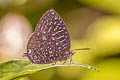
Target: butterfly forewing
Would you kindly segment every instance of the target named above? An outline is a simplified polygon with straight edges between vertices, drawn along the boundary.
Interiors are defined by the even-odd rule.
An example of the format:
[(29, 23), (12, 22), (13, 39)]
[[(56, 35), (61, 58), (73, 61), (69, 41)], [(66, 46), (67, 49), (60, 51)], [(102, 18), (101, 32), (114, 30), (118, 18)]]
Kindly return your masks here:
[(62, 61), (67, 59), (67, 55), (63, 54), (66, 52), (64, 51), (69, 51), (70, 47), (70, 40), (68, 32), (66, 28), (66, 26), (60, 16), (52, 9), (48, 11), (42, 16), (42, 17), (37, 25), (37, 26), (34, 33), (32, 35), (28, 42), (27, 49), (27, 55), (32, 62), (35, 63), (41, 64), (50, 63), (58, 61)]
[(62, 19), (58, 14), (57, 12), (52, 9), (48, 11), (43, 15), (38, 24), (35, 31), (39, 33), (40, 32), (44, 32), (48, 33), (48, 34), (53, 36), (59, 40), (63, 45), (65, 48), (63, 49), (68, 49), (69, 50), (71, 45), (69, 44), (71, 44), (70, 41), (69, 34), (66, 28), (66, 26)]

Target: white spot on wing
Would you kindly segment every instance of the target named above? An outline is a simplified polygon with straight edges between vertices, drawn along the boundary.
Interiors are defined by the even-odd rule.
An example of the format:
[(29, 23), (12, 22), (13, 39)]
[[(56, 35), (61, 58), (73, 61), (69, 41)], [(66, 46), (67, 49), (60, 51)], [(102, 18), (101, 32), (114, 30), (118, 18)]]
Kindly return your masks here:
[(61, 27), (58, 28), (61, 29)]
[(61, 19), (59, 22), (62, 23)]
[(58, 22), (54, 22), (54, 26), (56, 23)]
[(47, 28), (47, 25), (43, 26), (45, 27), (44, 30)]
[(28, 54), (31, 54), (32, 50), (31, 52), (31, 49), (28, 49)]
[(46, 36), (43, 36), (42, 38), (43, 40), (47, 40)]
[(42, 32), (44, 26), (42, 24), (41, 29)]
[(39, 32), (36, 34), (39, 35)]
[(41, 51), (43, 48), (40, 48)]
[(54, 36), (53, 38), (52, 36), (52, 40), (55, 40)]
[(50, 14), (54, 15), (56, 13), (53, 12)]
[(56, 31), (58, 29), (56, 28), (53, 30)]
[(60, 41), (61, 43), (65, 41), (67, 39), (62, 39), (64, 40)]
[(61, 25), (59, 22), (57, 25)]
[(63, 38), (65, 36), (63, 35), (57, 38), (58, 39)]
[(58, 43), (55, 44), (58, 45)]
[(62, 28), (65, 29), (65, 27)]
[(67, 38), (67, 36), (64, 37)]
[(57, 29), (59, 26), (56, 26)]
[(65, 30), (61, 30), (57, 32), (53, 34), (55, 34), (55, 35), (59, 33), (64, 31)]
[(50, 21), (49, 25), (53, 24), (52, 23), (52, 21)]
[(55, 16), (54, 19), (56, 20), (60, 17), (57, 16)]

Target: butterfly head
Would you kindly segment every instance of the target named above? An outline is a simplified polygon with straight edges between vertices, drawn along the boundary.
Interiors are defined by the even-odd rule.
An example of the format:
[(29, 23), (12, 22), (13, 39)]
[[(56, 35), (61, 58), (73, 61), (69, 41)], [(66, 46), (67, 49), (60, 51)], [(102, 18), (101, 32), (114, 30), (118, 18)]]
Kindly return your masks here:
[(67, 59), (71, 58), (75, 53), (76, 52), (70, 51), (65, 51), (66, 56), (67, 54)]

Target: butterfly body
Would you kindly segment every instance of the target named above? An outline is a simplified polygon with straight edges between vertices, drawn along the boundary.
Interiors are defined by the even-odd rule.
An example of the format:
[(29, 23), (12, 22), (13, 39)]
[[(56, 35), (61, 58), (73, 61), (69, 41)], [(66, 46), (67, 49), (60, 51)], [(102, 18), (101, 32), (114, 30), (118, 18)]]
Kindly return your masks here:
[(70, 48), (71, 44), (69, 34), (66, 28), (66, 26), (61, 17), (52, 9), (48, 11), (42, 16), (42, 17), (37, 25), (36, 29), (35, 30), (32, 35), (28, 41), (27, 48), (27, 55), (29, 59), (30, 59), (32, 63), (43, 64), (54, 63), (58, 61), (65, 61), (69, 58), (71, 58), (71, 56), (75, 53), (71, 51), (70, 52)]

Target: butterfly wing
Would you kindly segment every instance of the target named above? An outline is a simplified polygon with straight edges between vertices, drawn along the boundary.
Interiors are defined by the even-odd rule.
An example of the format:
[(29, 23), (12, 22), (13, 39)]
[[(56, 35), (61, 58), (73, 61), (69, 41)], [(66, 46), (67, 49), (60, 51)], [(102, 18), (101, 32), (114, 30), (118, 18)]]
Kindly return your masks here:
[(41, 64), (52, 63), (58, 61), (66, 60), (67, 59), (67, 55), (63, 54), (66, 52), (64, 51), (69, 51), (70, 47), (70, 41), (68, 32), (65, 25), (63, 21), (57, 13), (52, 9), (48, 11), (47, 11), (40, 20), (39, 23), (38, 23), (34, 33), (32, 35), (28, 42), (27, 49), (27, 55), (31, 61), (31, 62)]
[(69, 34), (66, 28), (66, 26), (62, 19), (55, 10), (51, 9), (52, 10), (47, 11), (42, 17), (37, 25), (36, 29), (34, 30), (39, 33), (40, 32), (46, 32), (51, 35), (53, 36), (60, 41), (60, 42), (63, 46), (64, 50), (69, 50), (71, 46), (71, 44)]

